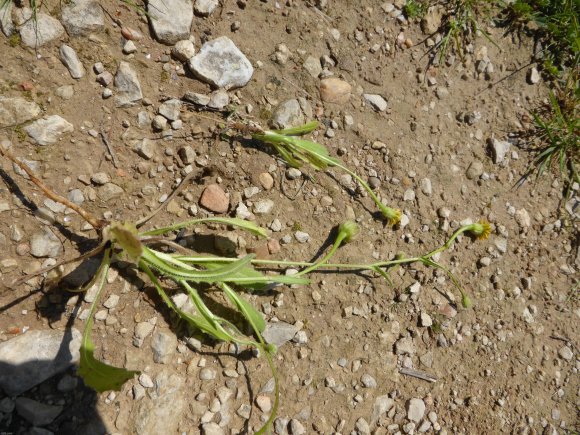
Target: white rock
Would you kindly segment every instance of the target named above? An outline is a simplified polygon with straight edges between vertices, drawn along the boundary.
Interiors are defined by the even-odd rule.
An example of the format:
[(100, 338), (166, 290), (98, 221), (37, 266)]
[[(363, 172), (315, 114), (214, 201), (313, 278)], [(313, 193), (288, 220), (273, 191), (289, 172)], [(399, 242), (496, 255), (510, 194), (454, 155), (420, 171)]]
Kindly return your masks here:
[(273, 111), (271, 123), (276, 129), (283, 129), (303, 125), (305, 122), (305, 117), (301, 105), (297, 99), (290, 99), (279, 104)]
[(305, 243), (309, 242), (311, 238), (309, 234), (305, 232), (301, 231), (296, 231), (294, 235), (294, 236), (299, 243)]
[(160, 42), (171, 46), (181, 40), (187, 39), (190, 35), (190, 30), (193, 19), (193, 8), (190, 0), (172, 0), (169, 2), (165, 0), (150, 0), (147, 7), (150, 24), (156, 39)]
[(228, 92), (222, 89), (218, 89), (210, 94), (210, 100), (207, 105), (210, 109), (220, 110), (224, 109), (230, 102), (230, 98)]
[(17, 97), (12, 98), (0, 96), (0, 128), (14, 126), (26, 122), (39, 116), (41, 112), (41, 108), (36, 103), (28, 101), (23, 98)]
[(509, 151), (511, 146), (510, 142), (506, 141), (501, 141), (494, 138), (491, 138), (488, 142), (492, 153), (493, 161), (496, 164), (502, 163), (506, 155)]
[(125, 43), (122, 50), (124, 54), (131, 54), (136, 52), (137, 50), (137, 48), (135, 44), (132, 40), (129, 40), (125, 42)]
[(0, 4), (0, 29), (6, 37), (10, 37), (14, 31), (15, 28), (12, 19), (12, 15), (13, 1), (7, 1)]
[(170, 121), (174, 121), (180, 119), (180, 111), (182, 106), (182, 102), (177, 99), (171, 99), (162, 103), (158, 109), (158, 113), (166, 118)]
[(74, 126), (63, 118), (58, 115), (53, 115), (51, 116), (40, 119), (25, 127), (24, 130), (31, 138), (34, 142), (44, 146), (57, 142), (62, 135), (74, 131)]
[(522, 228), (528, 228), (531, 224), (531, 219), (526, 209), (522, 208), (522, 209), (516, 211), (515, 215), (515, 219), (518, 225)]
[(119, 91), (115, 99), (116, 107), (128, 107), (132, 106), (143, 98), (141, 86), (136, 73), (129, 63), (122, 61), (120, 63), (114, 79), (115, 85)]
[(537, 84), (540, 80), (541, 78), (538, 70), (534, 67), (528, 71), (527, 78), (528, 83), (532, 85)]
[(253, 68), (250, 62), (228, 37), (223, 36), (205, 43), (198, 54), (191, 58), (188, 65), (192, 72), (200, 79), (212, 85), (220, 88), (229, 89), (238, 88), (246, 85), (253, 75)]
[(55, 90), (55, 94), (64, 100), (70, 100), (74, 95), (74, 87), (71, 85), (64, 85), (59, 87)]
[(194, 44), (191, 40), (188, 39), (184, 40), (178, 41), (175, 45), (171, 50), (172, 55), (178, 60), (184, 62), (189, 61), (195, 54), (195, 49)]
[(65, 33), (65, 29), (58, 20), (44, 13), (37, 13), (36, 19), (32, 19), (32, 10), (26, 7), (19, 10), (17, 14), (19, 16), (17, 21), (21, 23), (20, 34), (23, 45), (33, 48), (37, 48), (60, 38)]
[(219, 0), (196, 0), (195, 3), (194, 10), (196, 14), (205, 17), (210, 15), (216, 8), (219, 4)]
[(303, 64), (303, 68), (314, 78), (318, 78), (318, 77), (322, 72), (322, 67), (319, 58), (313, 57), (314, 56), (309, 56), (305, 61)]
[(383, 112), (387, 109), (388, 105), (386, 100), (381, 96), (376, 94), (363, 94), (363, 97), (368, 104), (375, 110), (378, 111)]
[(417, 423), (423, 418), (425, 411), (426, 407), (424, 401), (421, 399), (415, 398), (411, 398), (407, 403), (407, 418), (412, 421)]
[(77, 79), (82, 78), (85, 74), (85, 69), (82, 63), (79, 59), (75, 50), (71, 47), (65, 44), (60, 47), (59, 53), (60, 55), (60, 59), (69, 71), (72, 78)]
[(104, 27), (104, 13), (98, 2), (94, 0), (76, 0), (65, 3), (62, 10), (62, 22), (67, 32), (71, 36), (78, 36), (102, 30)]

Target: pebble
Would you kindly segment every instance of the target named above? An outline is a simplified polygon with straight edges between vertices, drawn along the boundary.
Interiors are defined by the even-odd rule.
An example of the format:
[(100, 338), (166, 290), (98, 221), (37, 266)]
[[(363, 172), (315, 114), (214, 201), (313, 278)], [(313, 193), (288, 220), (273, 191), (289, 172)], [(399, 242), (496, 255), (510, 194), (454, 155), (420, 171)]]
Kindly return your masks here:
[(522, 228), (526, 228), (530, 227), (531, 223), (531, 219), (526, 209), (522, 208), (522, 209), (516, 211), (515, 216), (516, 223)]
[(568, 361), (572, 360), (573, 356), (573, 352), (570, 347), (567, 346), (563, 346), (563, 347), (559, 349), (558, 354), (560, 357)]
[(255, 203), (253, 207), (253, 212), (257, 215), (262, 215), (269, 214), (272, 210), (274, 207), (274, 201), (273, 201), (269, 199), (263, 199), (265, 200), (260, 200)]
[(289, 421), (290, 434), (295, 435), (302, 435), (306, 433), (306, 431), (304, 427), (300, 421), (294, 418)]
[(298, 126), (304, 124), (306, 121), (304, 112), (298, 99), (290, 99), (279, 104), (274, 110), (270, 121), (273, 126), (278, 129), (283, 129)]
[(370, 421), (370, 425), (374, 426), (382, 416), (388, 412), (395, 404), (394, 400), (387, 395), (376, 397), (373, 407), (372, 415)]
[[(152, 121), (152, 128), (157, 131), (162, 131), (166, 129), (168, 122), (166, 117), (159, 115), (155, 115)], [(143, 141), (149, 141), (149, 139), (145, 138), (144, 137)]]
[(194, 10), (195, 14), (204, 17), (208, 16), (216, 9), (219, 4), (219, 0), (195, 0)]
[(63, 392), (65, 393), (74, 391), (77, 387), (78, 383), (78, 378), (65, 374), (59, 381), (57, 385), (57, 389), (59, 392)]
[(527, 80), (528, 84), (532, 85), (536, 84), (540, 81), (541, 77), (537, 69), (538, 68), (533, 67), (528, 71), (527, 76)]
[(22, 43), (26, 46), (32, 48), (37, 48), (61, 38), (64, 34), (65, 30), (60, 21), (42, 12), (37, 12), (34, 18), (32, 10), (27, 7), (15, 10), (16, 20), (17, 24), (22, 24), (19, 31)]
[(120, 299), (119, 295), (111, 294), (103, 304), (106, 308), (111, 309), (115, 308), (117, 306)]
[(85, 35), (89, 33), (98, 32), (104, 28), (104, 13), (97, 0), (75, 0), (74, 2), (70, 2), (63, 4), (61, 16), (62, 22), (69, 36), (78, 36)]
[[(114, 78), (115, 87), (119, 90), (115, 98), (115, 103), (116, 107), (127, 107), (134, 106), (138, 101), (142, 100), (143, 96), (140, 83), (136, 73), (132, 67), (128, 62), (121, 61)], [(183, 0), (175, 0), (176, 4), (177, 3)], [(149, 2), (150, 7), (153, 2)], [(154, 0), (155, 2), (160, 0)]]
[(59, 87), (55, 90), (55, 94), (64, 100), (70, 100), (74, 95), (74, 87), (71, 85), (64, 85)]
[(218, 89), (218, 90), (211, 93), (209, 102), (207, 104), (208, 107), (215, 110), (222, 110), (230, 104), (230, 97), (227, 91), (222, 89)]
[(375, 379), (370, 375), (368, 374), (363, 374), (361, 378), (361, 382), (365, 388), (375, 388), (377, 387), (377, 383)]
[(134, 53), (138, 50), (136, 45), (135, 44), (132, 40), (127, 40), (123, 46), (122, 50), (124, 54), (130, 54)]
[(202, 193), (200, 200), (200, 205), (209, 210), (216, 213), (227, 213), (229, 206), (229, 195), (225, 193), (223, 189), (219, 185), (215, 184), (211, 184), (206, 187)]
[(177, 337), (172, 332), (158, 331), (152, 335), (151, 345), (153, 352), (153, 358), (154, 362), (164, 364), (170, 362), (172, 356), (175, 352), (177, 345)]
[(271, 190), (274, 185), (274, 181), (273, 177), (269, 173), (265, 172), (259, 174), (259, 182), (265, 190)]
[(310, 76), (314, 78), (318, 78), (322, 72), (322, 67), (319, 58), (312, 56), (308, 56), (304, 62), (303, 64), (303, 68), (308, 72)]
[(272, 344), (279, 348), (285, 343), (293, 339), (299, 329), (297, 326), (281, 321), (282, 322), (271, 323), (267, 323), (266, 328), (262, 334), (264, 339), (267, 343)]
[(12, 35), (15, 29), (14, 24), (12, 20), (12, 16), (13, 2), (5, 2), (0, 4), (0, 29), (8, 39)]
[(501, 141), (494, 138), (491, 138), (488, 142), (492, 155), (493, 161), (496, 164), (502, 163), (507, 153), (509, 152), (511, 145), (508, 141)]
[(415, 192), (413, 189), (409, 188), (404, 193), (403, 197), (404, 201), (414, 201), (415, 199)]
[(395, 353), (398, 355), (408, 355), (412, 356), (415, 352), (415, 346), (411, 337), (405, 337), (401, 338), (395, 342)]
[(68, 194), (68, 199), (75, 204), (80, 205), (85, 201), (84, 195), (80, 189), (72, 189)]
[(300, 178), (302, 175), (301, 171), (299, 169), (295, 168), (289, 168), (286, 172), (286, 178), (290, 180), (294, 180)]
[(338, 78), (332, 77), (321, 80), (320, 91), (321, 100), (325, 102), (341, 105), (347, 104), (351, 96), (352, 86), (347, 82)]
[(139, 322), (135, 327), (133, 341), (133, 345), (140, 348), (143, 344), (146, 337), (150, 335), (153, 330), (155, 326), (152, 322)]
[(114, 78), (112, 74), (108, 71), (103, 71), (105, 72), (99, 73), (96, 77), (96, 81), (102, 85), (106, 87), (113, 83)]
[(177, 42), (171, 50), (173, 57), (180, 61), (185, 62), (189, 61), (195, 54), (195, 47), (193, 42), (189, 39), (185, 39)]
[(424, 312), (422, 312), (420, 316), (420, 325), (423, 327), (429, 327), (433, 325), (433, 323), (432, 319), (430, 315)]
[(219, 425), (219, 424), (213, 422), (210, 422), (202, 424), (202, 435), (224, 435), (224, 431)]
[(261, 394), (256, 397), (256, 404), (259, 409), (264, 413), (268, 413), (271, 411), (272, 407), (272, 403), (270, 397), (262, 394)]
[(180, 113), (182, 106), (181, 100), (177, 99), (171, 99), (164, 102), (159, 106), (158, 113), (170, 121), (174, 121), (180, 119)]
[(300, 243), (306, 243), (310, 241), (311, 237), (308, 233), (301, 231), (296, 231), (294, 234), (295, 239)]
[(140, 384), (145, 388), (152, 388), (154, 387), (154, 383), (150, 376), (146, 373), (142, 373), (139, 377), (138, 379)]
[(48, 405), (26, 397), (18, 397), (15, 402), (15, 408), (19, 415), (34, 426), (44, 426), (49, 424), (63, 411), (63, 406)]
[(41, 114), (41, 109), (39, 105), (33, 102), (25, 100), (24, 98), (18, 97), (11, 98), (0, 95), (0, 126), (1, 128), (19, 125), (36, 118)]
[(63, 44), (60, 48), (59, 52), (61, 61), (69, 71), (72, 78), (77, 79), (82, 78), (85, 74), (85, 69), (83, 65), (79, 59), (75, 50), (71, 47), (65, 44)]
[(247, 420), (248, 419), (250, 418), (251, 412), (251, 406), (247, 404), (242, 404), (238, 409), (236, 412), (239, 416)]
[(375, 110), (380, 112), (384, 112), (387, 108), (388, 106), (387, 102), (382, 96), (375, 94), (363, 94), (363, 97), (368, 104)]
[(424, 401), (418, 398), (411, 398), (407, 403), (407, 418), (413, 422), (417, 423), (423, 418), (425, 411), (426, 407)]
[(253, 74), (253, 68), (250, 62), (229, 38), (223, 36), (211, 41), (206, 42), (201, 48), (199, 53), (190, 59), (188, 65), (193, 74), (201, 80), (219, 88), (232, 89), (245, 86), (249, 81)]
[(30, 330), (9, 340), (0, 343), (0, 364), (3, 368), (0, 374), (0, 388), (10, 396), (16, 396), (21, 394), (59, 373), (63, 372), (79, 360), (79, 352), (81, 341), (81, 333), (74, 328), (65, 332), (51, 329), (43, 330)]
[(470, 163), (470, 164), (466, 172), (466, 177), (471, 180), (479, 178), (482, 174), (484, 170), (484, 168), (483, 163), (479, 160), (475, 160)]
[(190, 0), (173, 0), (169, 3), (163, 0), (150, 0), (147, 4), (147, 10), (150, 25), (157, 40), (163, 44), (172, 45), (181, 40), (189, 38), (193, 17), (193, 8)]
[(213, 380), (216, 378), (216, 371), (212, 369), (208, 368), (202, 368), (204, 369), (200, 370), (199, 376), (200, 380), (206, 381)]
[(74, 126), (66, 120), (58, 115), (52, 115), (38, 120), (25, 127), (24, 130), (31, 138), (34, 143), (44, 146), (52, 144), (58, 141), (63, 134), (73, 132), (74, 130)]
[(91, 180), (94, 184), (99, 185), (103, 185), (109, 182), (110, 182), (110, 178), (108, 174), (104, 172), (100, 172), (96, 173), (91, 176)]
[(62, 244), (58, 237), (51, 231), (47, 228), (33, 234), (30, 241), (30, 253), (35, 257), (43, 258), (41, 257), (57, 258), (62, 252)]
[(427, 196), (431, 196), (432, 192), (432, 184), (430, 179), (428, 178), (423, 178), (420, 182), (420, 187), (422, 192)]

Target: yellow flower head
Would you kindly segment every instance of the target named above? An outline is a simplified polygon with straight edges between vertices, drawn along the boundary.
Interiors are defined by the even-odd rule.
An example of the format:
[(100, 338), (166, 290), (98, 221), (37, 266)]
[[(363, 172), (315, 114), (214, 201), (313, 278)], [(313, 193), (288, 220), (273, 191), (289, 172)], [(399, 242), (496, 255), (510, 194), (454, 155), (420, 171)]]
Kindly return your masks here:
[(388, 207), (384, 207), (383, 209), (382, 207), (382, 212), (386, 219), (387, 219), (387, 223), (392, 226), (394, 226), (398, 224), (401, 220), (402, 214), (401, 210)]
[(491, 224), (487, 220), (483, 219), (476, 223), (472, 224), (469, 230), (469, 232), (475, 236), (478, 240), (484, 240), (488, 238), (491, 233)]

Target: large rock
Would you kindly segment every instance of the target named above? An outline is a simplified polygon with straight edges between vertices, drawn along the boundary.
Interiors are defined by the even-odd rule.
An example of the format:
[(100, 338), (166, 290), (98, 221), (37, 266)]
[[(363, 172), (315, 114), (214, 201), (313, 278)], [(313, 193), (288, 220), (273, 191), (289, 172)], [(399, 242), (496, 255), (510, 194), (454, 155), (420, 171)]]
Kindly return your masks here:
[(78, 36), (83, 35), (100, 30), (104, 28), (104, 12), (96, 0), (75, 0), (67, 3), (62, 10), (62, 22), (67, 32), (71, 36)]
[(154, 35), (159, 42), (169, 45), (172, 45), (183, 39), (188, 39), (190, 35), (190, 30), (193, 18), (193, 8), (190, 0), (173, 0), (169, 1), (163, 0), (148, 0), (148, 15)]
[(154, 390), (148, 394), (151, 398), (142, 399), (133, 409), (129, 423), (132, 427), (126, 432), (141, 435), (149, 435), (168, 434), (175, 433), (182, 414), (186, 407), (185, 394), (186, 389), (182, 388), (184, 380), (176, 374), (170, 374), (165, 370), (156, 377)]
[(45, 117), (36, 121), (24, 128), (25, 132), (29, 135), (34, 142), (44, 146), (54, 143), (59, 140), (60, 136), (66, 133), (74, 131), (74, 126), (63, 118), (58, 115), (54, 115)]
[(199, 53), (191, 58), (188, 65), (190, 69), (196, 77), (216, 87), (228, 89), (238, 88), (247, 84), (253, 75), (253, 67), (249, 61), (245, 56), (228, 37), (223, 36), (206, 43), (202, 46)]
[(0, 344), (0, 388), (9, 396), (19, 395), (57, 374), (64, 371), (73, 364), (78, 362), (81, 339), (81, 333), (75, 328), (66, 331), (50, 330), (43, 331), (35, 330), (25, 333)]
[(0, 2), (0, 29), (6, 37), (10, 37), (14, 30), (14, 25), (12, 19), (12, 13), (13, 1), (7, 1), (5, 2)]
[(36, 118), (41, 114), (41, 108), (36, 103), (28, 101), (19, 97), (12, 98), (0, 96), (0, 128), (15, 126)]
[(34, 426), (42, 426), (50, 424), (63, 410), (63, 406), (50, 405), (44, 404), (35, 400), (23, 397), (18, 397), (15, 402), (18, 414)]
[(141, 86), (136, 73), (128, 62), (120, 62), (117, 72), (116, 72), (114, 84), (118, 89), (118, 94), (115, 101), (117, 107), (128, 107), (132, 106), (143, 98)]
[(79, 59), (75, 50), (71, 47), (65, 44), (63, 44), (60, 48), (59, 52), (61, 60), (68, 70), (72, 78), (77, 79), (82, 78), (85, 74), (85, 69), (83, 65)]
[(65, 29), (58, 20), (44, 13), (37, 13), (36, 17), (34, 20), (31, 8), (23, 8), (18, 10), (16, 17), (17, 24), (21, 25), (20, 30), (21, 39), (23, 44), (29, 47), (34, 48), (40, 47), (60, 38), (65, 33)]

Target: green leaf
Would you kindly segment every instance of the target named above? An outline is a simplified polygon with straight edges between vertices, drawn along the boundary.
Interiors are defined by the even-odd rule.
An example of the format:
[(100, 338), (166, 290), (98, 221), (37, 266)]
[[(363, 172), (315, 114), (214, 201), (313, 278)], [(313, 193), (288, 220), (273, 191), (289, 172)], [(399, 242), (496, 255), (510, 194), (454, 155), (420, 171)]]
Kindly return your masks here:
[(230, 287), (226, 284), (222, 284), (221, 287), (224, 291), (226, 295), (230, 300), (239, 310), (246, 318), (251, 325), (253, 329), (260, 333), (264, 331), (266, 326), (266, 322), (262, 316), (253, 306), (240, 296)]
[(267, 237), (268, 234), (266, 230), (249, 221), (237, 218), (226, 218), (212, 217), (210, 218), (194, 219), (179, 223), (169, 226), (148, 231), (138, 234), (141, 236), (149, 236), (160, 235), (165, 233), (200, 224), (213, 223), (219, 223), (221, 224), (235, 226), (247, 231), (260, 237)]
[(98, 360), (94, 356), (95, 347), (91, 337), (91, 332), (93, 325), (93, 316), (102, 290), (106, 281), (111, 257), (111, 249), (107, 249), (102, 263), (99, 272), (101, 278), (97, 294), (91, 306), (90, 313), (84, 329), (80, 351), (80, 362), (77, 374), (83, 378), (84, 383), (99, 392), (114, 390), (119, 391), (124, 383), (140, 372), (127, 370), (123, 368), (111, 366)]
[(319, 123), (316, 121), (311, 121), (303, 125), (281, 130), (274, 130), (272, 131), (281, 135), (290, 136), (298, 136), (303, 135), (309, 133), (313, 131), (318, 127)]

